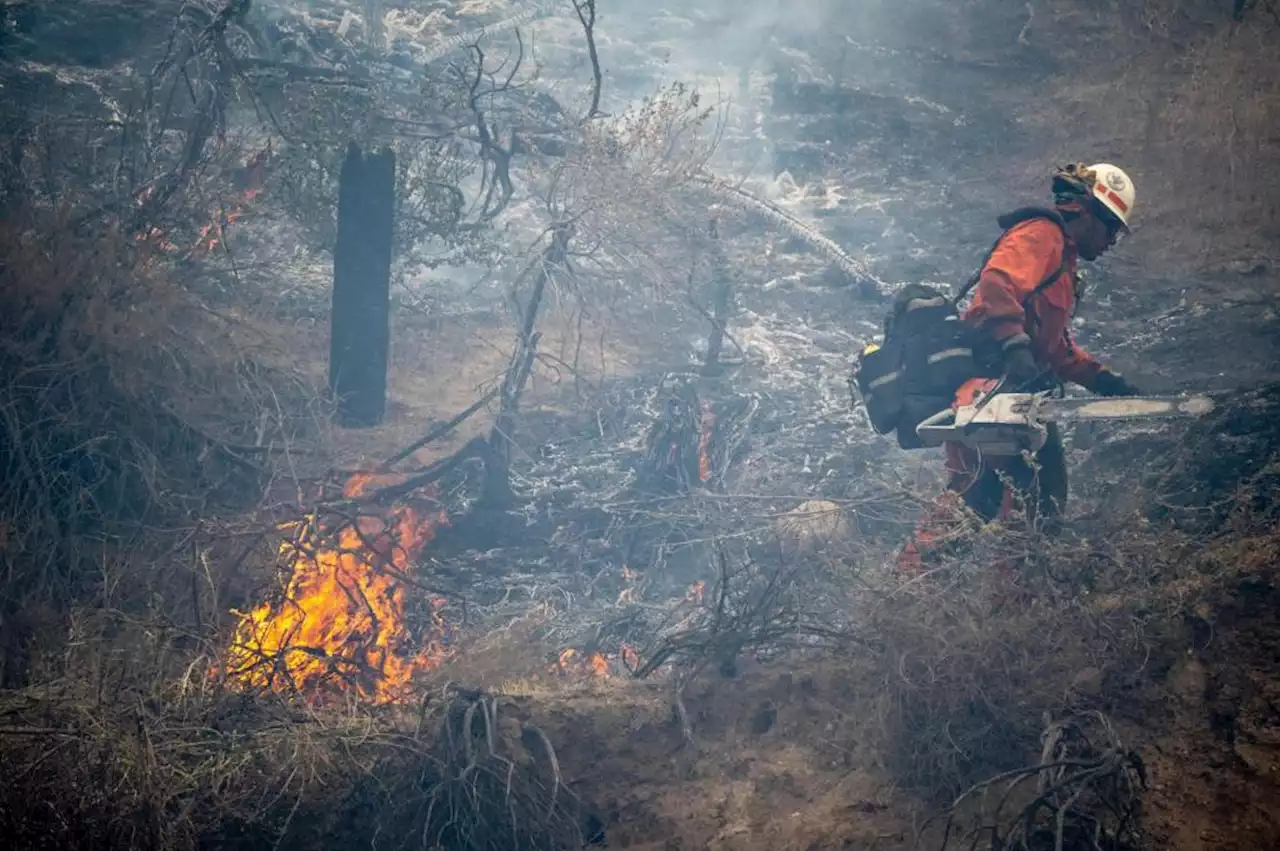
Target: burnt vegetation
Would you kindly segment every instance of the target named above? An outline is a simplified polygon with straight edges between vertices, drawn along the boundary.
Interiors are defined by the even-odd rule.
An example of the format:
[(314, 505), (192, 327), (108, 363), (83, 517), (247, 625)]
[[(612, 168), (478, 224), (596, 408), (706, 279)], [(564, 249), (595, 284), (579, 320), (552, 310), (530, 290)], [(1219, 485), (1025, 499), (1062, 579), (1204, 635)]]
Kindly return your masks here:
[[(585, 847), (1103, 849), (1268, 847), (1277, 841), (1276, 510), (1280, 388), (1270, 382), (1280, 210), (1276, 4), (1165, 0), (1136, 3), (864, 3), (839, 27), (836, 2), (788, 15), (710, 1), (682, 16), (601, 0), (525, 3), (0, 0), (0, 775), (0, 832), (13, 848), (578, 849)], [(1161, 392), (1213, 390), (1219, 409), (1189, 426), (1079, 429), (1070, 438), (1074, 504), (1064, 533), (959, 518), (960, 555), (924, 575), (900, 576), (886, 565), (938, 480), (928, 466), (877, 441), (843, 389), (848, 361), (872, 335), (895, 288), (912, 280), (963, 280), (1008, 196), (1037, 192), (1048, 165), (1083, 150), (1138, 165), (1143, 224), (1100, 271), (1102, 296), (1085, 307), (1087, 343)], [(691, 39), (736, 68), (738, 92), (689, 83), (654, 57)], [(693, 61), (689, 79), (723, 73)]]

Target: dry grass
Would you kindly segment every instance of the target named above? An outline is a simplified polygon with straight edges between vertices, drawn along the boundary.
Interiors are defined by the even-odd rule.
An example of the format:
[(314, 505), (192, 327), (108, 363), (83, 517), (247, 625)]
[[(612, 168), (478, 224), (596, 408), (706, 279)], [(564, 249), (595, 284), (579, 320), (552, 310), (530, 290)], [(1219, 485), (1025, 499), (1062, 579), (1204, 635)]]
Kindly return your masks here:
[[(0, 577), (4, 686), (23, 684), (35, 630), (65, 629), (71, 606), (89, 599), (112, 611), (125, 604), (154, 608), (145, 598), (175, 577), (172, 570), (147, 571), (148, 566), (185, 562), (177, 588), (167, 587), (166, 605), (192, 597), (191, 584), (206, 585), (193, 547), (202, 524), (215, 527), (218, 516), (253, 505), (273, 482), (277, 451), (315, 432), (322, 409), (314, 388), (298, 375), (264, 368), (247, 348), (227, 352), (226, 318), (215, 315), (137, 254), (138, 248), (109, 230), (81, 237), (57, 220), (17, 217), (0, 230), (0, 253), (7, 259), (0, 273), (0, 352), (5, 380), (0, 388), (0, 458), (7, 486), (0, 500), (0, 550), (7, 568)], [(45, 657), (58, 657), (60, 641), (43, 645)]]
[(1159, 682), (1164, 672), (1181, 657), (1192, 630), (1212, 630), (1213, 614), (1237, 588), (1256, 581), (1274, 582), (1274, 522), (1243, 505), (1218, 535), (1184, 534), (1168, 525), (1147, 523), (1138, 513), (1113, 516), (1091, 528), (1087, 539), (1046, 540), (1009, 531), (988, 539), (971, 541), (967, 554), (932, 572), (889, 587), (888, 592), (862, 595), (854, 613), (859, 634), (873, 639), (848, 652), (854, 687), (849, 715), (860, 720), (848, 733), (897, 780), (931, 800), (947, 800), (994, 775), (1036, 765), (1046, 724), (1088, 711), (1118, 712), (1131, 720), (1149, 711), (1133, 701), (1144, 685)]
[(1138, 850), (1142, 838), (1138, 819), (1141, 794), (1146, 788), (1146, 770), (1135, 751), (1127, 749), (1103, 713), (1093, 711), (1047, 723), (1041, 737), (1042, 747), (1038, 761), (1026, 767), (1007, 771), (975, 785), (937, 818), (946, 816), (938, 851), (952, 847), (1029, 848)]
[(1132, 665), (1129, 612), (1116, 611), (1101, 619), (1071, 594), (1036, 582), (1034, 588), (993, 574), (988, 563), (951, 564), (933, 576), (907, 584), (860, 611), (870, 632), (883, 642), (876, 654), (860, 654), (861, 687), (858, 691), (864, 717), (877, 719), (882, 761), (893, 777), (932, 800), (950, 798), (989, 775), (1021, 767), (1037, 752), (1045, 717), (1057, 717), (1070, 708), (1076, 680)]
[(552, 744), (537, 727), (510, 704), (476, 691), (454, 690), (425, 696), (419, 709), (386, 716), (336, 712), (320, 715), (271, 700), (205, 691), (190, 681), (167, 694), (105, 706), (87, 696), (47, 689), (6, 694), (0, 705), (1, 767), (11, 779), (0, 794), (0, 826), (13, 847), (154, 849), (168, 851), (209, 847), (321, 848), (373, 842), (377, 848), (538, 849), (578, 849), (595, 826), (563, 779)]

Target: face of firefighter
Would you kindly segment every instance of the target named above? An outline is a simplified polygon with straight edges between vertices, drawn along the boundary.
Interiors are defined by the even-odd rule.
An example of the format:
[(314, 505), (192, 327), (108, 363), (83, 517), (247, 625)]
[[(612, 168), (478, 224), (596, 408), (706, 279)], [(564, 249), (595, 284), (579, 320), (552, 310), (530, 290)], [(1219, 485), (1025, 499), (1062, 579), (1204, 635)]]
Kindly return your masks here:
[(1095, 260), (1115, 245), (1123, 233), (1123, 226), (1118, 222), (1086, 206), (1085, 212), (1069, 223), (1073, 238), (1077, 245), (1081, 258), (1090, 261)]

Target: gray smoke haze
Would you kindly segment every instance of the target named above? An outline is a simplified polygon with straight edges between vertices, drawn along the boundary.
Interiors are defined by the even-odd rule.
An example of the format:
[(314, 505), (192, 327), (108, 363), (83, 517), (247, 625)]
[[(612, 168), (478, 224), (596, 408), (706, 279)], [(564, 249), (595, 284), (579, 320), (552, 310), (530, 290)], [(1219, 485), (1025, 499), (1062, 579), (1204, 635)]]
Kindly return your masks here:
[[(601, 108), (615, 116), (670, 83), (681, 82), (699, 90), (704, 104), (716, 106), (722, 131), (712, 167), (721, 176), (785, 210), (853, 255), (892, 264), (876, 272), (883, 281), (931, 279), (945, 270), (920, 245), (937, 237), (916, 233), (919, 221), (930, 226), (952, 180), (958, 129), (972, 130), (971, 106), (980, 105), (991, 80), (975, 81), (957, 73), (950, 56), (966, 50), (971, 12), (937, 0), (799, 0), (707, 0), (689, 4), (643, 0), (599, 0), (595, 33), (604, 78)], [(526, 52), (527, 89), (555, 97), (570, 114), (584, 114), (592, 77), (582, 30), (570, 0), (469, 0), (457, 3), (348, 2), (344, 0), (265, 0), (253, 6), (263, 28), (290, 29), (289, 19), (307, 18), (300, 30), (320, 35), (340, 30), (348, 41), (366, 39), (364, 19), (380, 11), (386, 52), (394, 58), (413, 57), (413, 65), (401, 65), (406, 82), (427, 63), (432, 69), (466, 58), (465, 50), (484, 26), (482, 43), (491, 62), (515, 54), (517, 26)], [(535, 200), (521, 197), (503, 218), (515, 227), (536, 230)], [(1017, 44), (1017, 13), (1012, 33), (996, 33), (1002, 43)]]

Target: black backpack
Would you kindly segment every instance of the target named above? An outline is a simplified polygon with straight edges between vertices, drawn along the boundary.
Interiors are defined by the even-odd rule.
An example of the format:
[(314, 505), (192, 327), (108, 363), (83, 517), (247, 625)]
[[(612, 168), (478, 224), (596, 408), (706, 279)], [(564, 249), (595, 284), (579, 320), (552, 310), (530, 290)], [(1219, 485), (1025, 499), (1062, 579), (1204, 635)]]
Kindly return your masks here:
[[(998, 352), (991, 352), (971, 327), (960, 319), (960, 304), (978, 283), (982, 270), (1009, 229), (1032, 218), (1048, 218), (1062, 228), (1066, 224), (1056, 209), (1031, 207), (1020, 209), (997, 218), (1003, 232), (978, 268), (953, 299), (934, 287), (912, 284), (901, 289), (884, 321), (884, 343), (869, 345), (857, 359), (851, 379), (863, 401), (874, 430), (881, 435), (896, 431), (899, 446), (904, 449), (922, 448), (915, 429), (920, 422), (952, 404), (955, 393), (965, 381), (978, 376), (999, 376)], [(1061, 265), (1027, 296), (1028, 300), (1058, 279), (1066, 268), (1065, 256)]]

